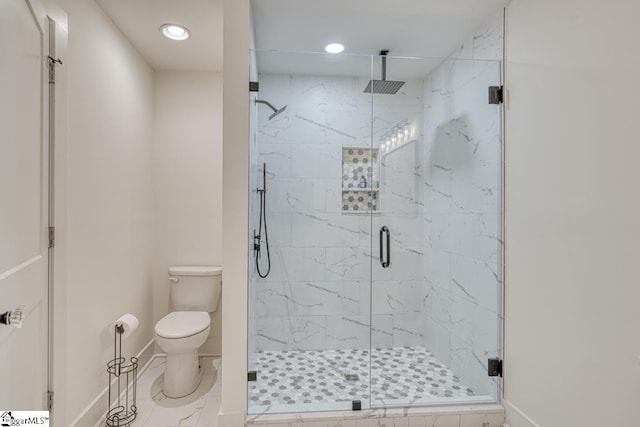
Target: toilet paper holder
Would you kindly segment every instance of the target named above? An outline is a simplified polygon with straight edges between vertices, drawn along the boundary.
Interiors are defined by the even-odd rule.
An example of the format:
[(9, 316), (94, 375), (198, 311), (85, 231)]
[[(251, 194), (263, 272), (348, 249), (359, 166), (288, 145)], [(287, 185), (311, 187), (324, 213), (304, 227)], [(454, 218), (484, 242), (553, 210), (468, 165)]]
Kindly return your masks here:
[(114, 358), (107, 363), (107, 370), (109, 377), (108, 408), (106, 415), (106, 425), (110, 427), (120, 427), (129, 426), (136, 418), (138, 410), (136, 401), (137, 387), (138, 359), (135, 357), (131, 357), (129, 363), (122, 355), (122, 337), (125, 332), (124, 325), (115, 323), (114, 327)]

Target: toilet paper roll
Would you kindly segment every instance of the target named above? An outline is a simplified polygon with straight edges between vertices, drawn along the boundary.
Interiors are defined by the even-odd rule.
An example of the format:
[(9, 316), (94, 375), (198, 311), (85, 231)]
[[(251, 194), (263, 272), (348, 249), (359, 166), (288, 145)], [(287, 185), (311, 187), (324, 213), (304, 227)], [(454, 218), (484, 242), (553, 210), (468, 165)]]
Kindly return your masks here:
[(121, 326), (124, 330), (121, 337), (125, 338), (129, 336), (133, 331), (135, 331), (138, 326), (139, 322), (137, 318), (132, 314), (127, 313), (111, 324), (110, 332), (113, 337), (115, 334), (115, 330), (116, 326)]

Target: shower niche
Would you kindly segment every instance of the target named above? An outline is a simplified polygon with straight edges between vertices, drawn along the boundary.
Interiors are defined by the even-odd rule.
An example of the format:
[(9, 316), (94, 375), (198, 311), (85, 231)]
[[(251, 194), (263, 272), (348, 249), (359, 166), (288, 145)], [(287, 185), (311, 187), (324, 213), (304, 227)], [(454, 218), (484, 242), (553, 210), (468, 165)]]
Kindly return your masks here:
[(366, 213), (379, 211), (379, 150), (374, 148), (354, 147), (343, 147), (342, 152), (342, 211), (352, 213)]

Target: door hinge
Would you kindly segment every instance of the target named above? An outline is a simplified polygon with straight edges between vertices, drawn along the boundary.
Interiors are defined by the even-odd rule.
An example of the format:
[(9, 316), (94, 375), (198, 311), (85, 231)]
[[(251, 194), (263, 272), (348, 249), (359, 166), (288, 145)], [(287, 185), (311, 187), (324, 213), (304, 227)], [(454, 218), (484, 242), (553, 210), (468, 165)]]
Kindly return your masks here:
[(255, 371), (249, 371), (248, 374), (248, 381), (250, 382), (257, 381), (257, 372)]
[(50, 226), (48, 229), (48, 233), (49, 241), (48, 248), (54, 248), (55, 246), (55, 227)]
[(252, 92), (258, 92), (259, 90), (259, 82), (249, 82), (249, 91)]
[(47, 394), (47, 405), (48, 411), (52, 411), (53, 410), (54, 394), (52, 391), (48, 391)]
[(62, 65), (63, 63), (60, 59), (56, 59), (50, 56), (47, 56), (49, 72), (49, 83), (55, 84), (55, 68), (56, 64), (58, 64)]
[(504, 102), (503, 95), (504, 89), (503, 91), (503, 86), (490, 86), (488, 91), (489, 97), (489, 104), (501, 104)]
[(503, 373), (503, 362), (501, 359), (497, 358), (492, 358), (488, 359), (488, 376), (493, 377), (499, 376), (502, 377)]

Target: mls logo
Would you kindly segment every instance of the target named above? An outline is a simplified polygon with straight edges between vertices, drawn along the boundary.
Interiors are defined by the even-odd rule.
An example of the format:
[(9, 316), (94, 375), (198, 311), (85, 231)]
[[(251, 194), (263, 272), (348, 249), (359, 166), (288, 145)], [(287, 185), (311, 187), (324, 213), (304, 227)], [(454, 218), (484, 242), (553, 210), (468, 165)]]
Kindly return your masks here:
[(0, 427), (27, 426), (36, 425), (44, 427), (49, 426), (49, 415), (48, 411), (0, 411)]
[(11, 421), (15, 421), (15, 418), (11, 415), (11, 411), (6, 411), (0, 415), (0, 426), (12, 426)]

